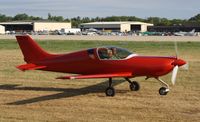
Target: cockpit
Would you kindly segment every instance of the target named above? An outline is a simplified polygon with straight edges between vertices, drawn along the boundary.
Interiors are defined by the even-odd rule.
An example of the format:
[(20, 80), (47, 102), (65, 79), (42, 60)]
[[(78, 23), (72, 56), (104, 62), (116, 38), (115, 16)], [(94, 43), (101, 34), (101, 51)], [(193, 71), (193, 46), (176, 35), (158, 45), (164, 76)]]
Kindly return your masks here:
[(134, 54), (131, 52), (125, 49), (117, 47), (102, 47), (97, 49), (97, 54), (100, 59), (107, 60), (117, 60), (124, 59), (128, 59), (128, 58), (133, 56), (137, 54)]

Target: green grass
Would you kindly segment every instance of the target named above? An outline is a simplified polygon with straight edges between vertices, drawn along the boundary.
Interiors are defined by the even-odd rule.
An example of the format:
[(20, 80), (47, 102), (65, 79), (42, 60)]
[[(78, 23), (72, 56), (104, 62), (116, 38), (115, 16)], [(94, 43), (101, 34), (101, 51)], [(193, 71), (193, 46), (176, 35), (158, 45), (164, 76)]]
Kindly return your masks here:
[[(95, 47), (106, 46), (111, 46), (109, 45), (116, 46), (126, 48), (132, 51), (140, 51), (147, 50), (167, 50), (174, 51), (174, 42), (142, 42), (124, 41), (96, 41), (74, 40), (73, 41), (67, 40), (44, 40), (46, 41), (37, 40), (37, 41), (41, 47), (42, 46), (45, 49), (51, 51), (56, 51), (54, 52), (62, 51), (60, 52), (67, 51), (65, 52), (71, 51), (89, 48)], [(200, 42), (178, 42), (178, 46), (179, 50), (185, 50), (194, 51), (200, 49)], [(0, 43), (0, 50), (5, 49), (17, 49), (19, 48), (17, 44), (16, 40), (1, 40)]]

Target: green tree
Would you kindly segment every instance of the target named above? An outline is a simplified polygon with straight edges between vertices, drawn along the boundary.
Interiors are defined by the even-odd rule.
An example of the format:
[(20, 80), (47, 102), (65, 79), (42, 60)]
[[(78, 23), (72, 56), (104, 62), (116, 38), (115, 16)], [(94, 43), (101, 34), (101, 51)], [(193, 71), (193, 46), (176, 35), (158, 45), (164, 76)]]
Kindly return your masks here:
[(48, 18), (46, 19), (51, 20), (52, 18), (52, 17), (50, 13), (48, 13)]
[(79, 26), (82, 22), (82, 18), (80, 16), (76, 16), (78, 17), (71, 18), (72, 27), (76, 27), (75, 28), (79, 27)]
[(172, 19), (174, 20), (171, 20), (171, 26), (180, 26), (184, 24), (187, 20), (176, 19)]
[(29, 20), (29, 16), (27, 14), (23, 13), (24, 14), (18, 14), (15, 16), (14, 16), (13, 20), (17, 21), (22, 20)]
[(160, 25), (161, 19), (158, 17), (150, 17), (148, 18), (147, 18), (146, 22), (152, 23), (157, 26), (158, 25)]
[(29, 16), (29, 20), (43, 20), (43, 18), (39, 17)]
[(12, 17), (7, 16), (3, 14), (0, 14), (0, 22), (5, 22), (12, 21)]
[(61, 16), (52, 16), (49, 12), (48, 14), (48, 20), (51, 21), (56, 21), (60, 22), (64, 21), (64, 18)]
[(200, 23), (200, 14), (198, 14), (195, 16), (190, 18), (189, 21), (192, 22)]
[[(72, 23), (72, 27), (77, 27), (82, 23), (94, 22), (99, 21), (138, 21), (152, 23), (156, 26), (177, 26), (186, 25), (199, 25), (200, 23), (200, 14), (198, 14), (191, 18), (187, 20), (188, 19), (173, 19), (171, 20), (166, 18), (154, 17), (149, 17), (146, 19), (139, 18), (134, 16), (114, 16), (102, 17), (98, 17), (98, 16), (94, 18), (84, 17), (82, 18), (79, 16), (72, 18), (64, 18), (61, 16), (52, 16), (49, 12), (48, 14), (48, 18), (46, 18), (50, 21), (56, 21), (61, 22), (65, 21), (66, 22), (70, 22)], [(17, 21), (23, 21), (40, 20), (45, 20), (41, 17), (30, 16), (24, 13), (22, 14), (18, 14), (13, 17), (7, 16), (3, 14), (0, 14), (0, 22)]]

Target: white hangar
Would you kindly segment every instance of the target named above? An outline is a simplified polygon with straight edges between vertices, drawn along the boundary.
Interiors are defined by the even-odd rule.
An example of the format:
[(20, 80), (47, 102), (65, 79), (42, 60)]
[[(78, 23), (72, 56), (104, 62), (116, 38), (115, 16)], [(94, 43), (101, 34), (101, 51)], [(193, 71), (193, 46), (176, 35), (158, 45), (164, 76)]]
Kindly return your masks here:
[(83, 30), (89, 29), (92, 28), (103, 31), (121, 32), (137, 31), (143, 32), (147, 31), (147, 27), (149, 26), (153, 26), (153, 24), (141, 22), (129, 21), (125, 22), (96, 22), (86, 23), (80, 24), (80, 28)]

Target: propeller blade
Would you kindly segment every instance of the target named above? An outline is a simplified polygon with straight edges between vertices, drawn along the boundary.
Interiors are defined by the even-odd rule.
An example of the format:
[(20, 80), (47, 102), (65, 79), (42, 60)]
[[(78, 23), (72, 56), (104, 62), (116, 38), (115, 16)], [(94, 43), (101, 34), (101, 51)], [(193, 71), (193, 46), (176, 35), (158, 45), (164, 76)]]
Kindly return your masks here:
[(176, 40), (174, 43), (175, 49), (176, 57), (178, 57), (178, 48)]
[(176, 65), (173, 70), (172, 75), (171, 81), (174, 86), (175, 83), (178, 70), (178, 66)]

